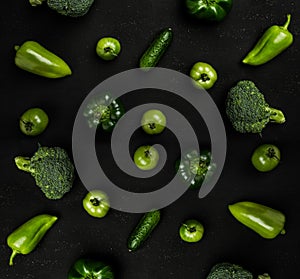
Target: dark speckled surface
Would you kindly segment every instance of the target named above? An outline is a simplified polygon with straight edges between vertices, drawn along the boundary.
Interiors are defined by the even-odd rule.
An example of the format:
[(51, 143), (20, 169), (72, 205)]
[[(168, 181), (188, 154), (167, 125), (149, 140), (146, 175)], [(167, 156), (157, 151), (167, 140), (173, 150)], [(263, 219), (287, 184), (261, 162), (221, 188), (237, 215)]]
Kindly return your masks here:
[[(112, 264), (116, 272), (116, 278), (131, 279), (184, 279), (205, 279), (211, 266), (220, 261), (229, 261), (243, 265), (256, 274), (267, 271), (272, 275), (272, 279), (298, 278), (300, 256), (299, 193), (298, 171), (299, 165), (300, 119), (298, 115), (300, 103), (299, 89), (300, 81), (299, 61), (300, 5), (298, 1), (286, 1), (236, 0), (229, 16), (220, 24), (207, 25), (190, 19), (185, 13), (182, 1), (152, 1), (114, 0), (106, 1), (96, 0), (88, 15), (79, 19), (65, 18), (44, 7), (32, 8), (26, 0), (2, 2), (0, 21), (0, 88), (1, 99), (0, 198), (0, 279), (64, 279), (71, 264), (80, 256), (94, 255)], [(224, 117), (228, 138), (228, 151), (226, 164), (221, 177), (213, 192), (203, 200), (197, 199), (197, 192), (189, 191), (175, 203), (163, 210), (162, 221), (145, 246), (135, 253), (128, 253), (126, 246), (127, 236), (141, 216), (111, 210), (104, 220), (96, 220), (86, 214), (81, 205), (81, 201), (87, 191), (77, 178), (72, 191), (59, 201), (48, 201), (35, 186), (32, 177), (15, 169), (13, 157), (20, 154), (29, 155), (36, 149), (38, 141), (44, 145), (59, 145), (71, 152), (71, 138), (73, 121), (80, 104), (91, 89), (106, 78), (112, 75), (137, 66), (139, 57), (157, 32), (166, 27), (172, 27), (174, 31), (173, 43), (161, 61), (160, 66), (187, 73), (194, 62), (201, 60), (211, 63), (219, 72), (219, 79), (210, 93)], [(240, 79), (252, 79), (265, 95), (269, 103), (285, 111), (287, 120), (286, 124), (269, 126), (260, 137), (256, 135), (241, 135), (233, 131), (224, 114), (224, 102), (228, 89)], [(13, 46), (29, 39), (36, 40), (65, 59), (73, 68), (73, 76), (58, 80), (47, 80), (19, 70), (13, 63), (14, 53)], [(286, 229), (288, 233), (273, 240), (265, 240), (235, 221), (228, 212), (226, 206), (230, 203), (246, 199), (265, 204), (283, 211), (287, 215)], [(284, 24), (287, 12), (292, 14), (291, 30), (295, 37), (294, 45), (267, 65), (255, 68), (244, 65), (240, 62), (266, 28), (273, 24)], [(13, 267), (8, 266), (10, 250), (6, 245), (6, 237), (12, 230), (31, 217), (41, 213), (49, 213), (59, 215), (59, 220), (34, 252), (26, 256), (17, 256)], [(46, 132), (39, 137), (29, 138), (21, 134), (18, 128), (18, 118), (23, 111), (32, 106), (42, 107), (48, 112), (51, 122)], [(276, 143), (282, 151), (282, 163), (275, 171), (265, 174), (257, 173), (250, 164), (251, 153), (257, 145), (266, 142)], [(120, 38), (123, 48), (118, 60), (108, 63), (98, 60), (94, 50), (97, 39), (108, 35)], [(192, 217), (202, 221), (206, 229), (204, 239), (197, 244), (191, 245), (182, 242), (178, 236), (178, 227), (183, 220)], [(127, 107), (143, 102), (142, 95), (131, 101), (129, 97), (124, 101)], [(99, 137), (99, 144), (103, 150), (110, 145), (107, 137)], [(142, 133), (133, 140), (133, 145), (148, 139)], [(169, 155), (175, 158), (177, 148)], [(172, 176), (172, 167), (165, 172)]]

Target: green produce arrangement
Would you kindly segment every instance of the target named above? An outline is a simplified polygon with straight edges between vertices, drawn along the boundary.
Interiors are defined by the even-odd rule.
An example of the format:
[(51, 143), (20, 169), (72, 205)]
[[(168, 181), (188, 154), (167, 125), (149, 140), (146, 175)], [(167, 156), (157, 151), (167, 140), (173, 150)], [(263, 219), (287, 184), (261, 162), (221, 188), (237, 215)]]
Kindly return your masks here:
[[(249, 76), (248, 79), (241, 80), (228, 89), (224, 106), (225, 114), (238, 138), (247, 133), (261, 134), (269, 123), (285, 124), (286, 120), (284, 112), (269, 105), (263, 94)], [(19, 156), (13, 158), (17, 169), (30, 173), (46, 198), (56, 203), (72, 190), (75, 177), (75, 168), (66, 150), (60, 147), (48, 147), (39, 145), (37, 150), (31, 157)], [(244, 201), (228, 205), (224, 204), (224, 208), (228, 207), (228, 216), (232, 215), (236, 220), (262, 237), (269, 240), (285, 234), (285, 227), (286, 216), (280, 211), (256, 202)], [(35, 41), (26, 41), (20, 46), (15, 46), (15, 64), (18, 68), (39, 76), (54, 79), (72, 75), (72, 70), (65, 61)], [(26, 255), (33, 251), (59, 218), (45, 213), (32, 218), (8, 235), (6, 244), (13, 250), (8, 265), (13, 265), (14, 257), (19, 254)], [(246, 56), (241, 63), (255, 66), (264, 64), (275, 58), (293, 44), (293, 35), (288, 29), (292, 17), (288, 13), (286, 23), (282, 26), (275, 25), (268, 28), (251, 51)], [(195, 150), (186, 151), (185, 155), (174, 163), (173, 168), (182, 181), (189, 184), (189, 189), (200, 189), (204, 181), (212, 177), (218, 167), (214, 162), (210, 150), (201, 148), (200, 153)], [(122, 116), (127, 112), (120, 100), (114, 97), (107, 91), (87, 105), (83, 115), (86, 119), (88, 127), (102, 130), (111, 133)], [(229, 14), (233, 6), (233, 0), (185, 0), (185, 5), (190, 16), (210, 24), (217, 21), (219, 25)], [(151, 245), (151, 234), (159, 230), (158, 224), (164, 221), (160, 210), (152, 210), (144, 214), (123, 244), (132, 252), (142, 249), (146, 241)], [(62, 275), (62, 278), (75, 279), (114, 279), (116, 276), (112, 266), (105, 261), (82, 257), (71, 266), (67, 275)], [(137, 67), (145, 69), (157, 66), (177, 34), (170, 28), (163, 28), (156, 36), (137, 62)], [(45, 2), (49, 8), (64, 16), (76, 18), (87, 15), (95, 0), (29, 0), (30, 5), (38, 6)], [(98, 188), (87, 193), (82, 199), (81, 209), (94, 218), (94, 222), (105, 222), (104, 217), (109, 218), (110, 206), (110, 197)], [(260, 144), (252, 153), (251, 160), (252, 166), (261, 173), (269, 172), (275, 170), (281, 161), (281, 152), (275, 144)], [(37, 136), (45, 132), (49, 123), (48, 113), (37, 107), (33, 107), (21, 114), (18, 127), (25, 136)], [(257, 277), (240, 265), (222, 262), (213, 266), (208, 274), (200, 274), (198, 278), (215, 279), (271, 279), (270, 275), (266, 273)], [(223, 73), (215, 70), (211, 64), (204, 62), (195, 62), (188, 74), (195, 85), (204, 90), (212, 89)], [(179, 225), (177, 236), (182, 245), (198, 245), (200, 250), (205, 237), (203, 224), (195, 219), (187, 219)], [(154, 107), (143, 114), (140, 120), (142, 130), (152, 138), (164, 132), (168, 121), (163, 111), (158, 110)], [(148, 171), (156, 168), (159, 162), (159, 151), (153, 146), (146, 143), (136, 149), (132, 158), (137, 168), (143, 171)], [(105, 61), (110, 61), (121, 55), (121, 42), (116, 38), (110, 36), (99, 39), (96, 46), (96, 54)], [(148, 42), (151, 36), (146, 35)], [(210, 228), (205, 228), (205, 234)], [(122, 52), (126, 45), (122, 45)], [(152, 278), (161, 278), (157, 275)]]

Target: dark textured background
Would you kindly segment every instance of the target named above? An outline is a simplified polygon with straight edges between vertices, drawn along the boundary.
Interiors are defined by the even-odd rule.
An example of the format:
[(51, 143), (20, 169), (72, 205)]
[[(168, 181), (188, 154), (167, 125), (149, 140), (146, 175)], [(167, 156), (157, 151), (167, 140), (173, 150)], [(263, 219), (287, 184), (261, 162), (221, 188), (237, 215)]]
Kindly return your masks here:
[[(205, 278), (213, 264), (220, 261), (228, 261), (240, 264), (257, 273), (268, 271), (274, 279), (297, 278), (299, 269), (299, 174), (299, 114), (300, 99), (298, 89), (300, 83), (299, 74), (299, 17), (300, 5), (298, 1), (244, 0), (235, 1), (231, 14), (220, 24), (207, 25), (190, 19), (185, 13), (182, 1), (152, 1), (114, 0), (106, 1), (96, 0), (88, 15), (77, 19), (63, 17), (45, 7), (34, 8), (24, 1), (6, 1), (1, 4), (0, 27), (1, 144), (0, 155), (0, 213), (1, 218), (0, 241), (0, 278), (21, 279), (41, 278), (50, 279), (64, 279), (71, 264), (79, 257), (85, 255), (96, 255), (114, 266), (117, 278), (144, 279), (181, 278)], [(159, 65), (187, 73), (194, 62), (201, 60), (211, 63), (218, 70), (219, 78), (214, 88), (210, 92), (224, 117), (228, 138), (228, 151), (225, 168), (220, 179), (213, 192), (203, 200), (197, 199), (197, 192), (189, 191), (181, 198), (163, 211), (162, 221), (145, 246), (135, 253), (130, 254), (126, 247), (126, 238), (141, 216), (111, 210), (105, 219), (99, 220), (91, 218), (82, 208), (81, 201), (87, 191), (77, 178), (71, 192), (59, 201), (48, 201), (34, 185), (32, 177), (15, 169), (13, 157), (20, 154), (29, 155), (35, 151), (38, 142), (44, 145), (65, 147), (71, 154), (71, 138), (73, 121), (80, 104), (91, 89), (106, 78), (125, 70), (136, 67), (141, 54), (158, 31), (169, 26), (174, 29), (174, 41)], [(237, 81), (245, 78), (254, 80), (272, 106), (281, 108), (286, 114), (287, 122), (283, 125), (270, 125), (261, 135), (242, 135), (233, 131), (224, 114), (224, 102), (228, 89)], [(73, 76), (58, 80), (49, 80), (25, 72), (15, 67), (13, 46), (30, 39), (36, 40), (66, 60), (73, 68)], [(235, 221), (228, 212), (227, 205), (240, 200), (251, 200), (268, 205), (284, 212), (287, 216), (286, 229), (288, 233), (273, 240), (265, 240)], [(241, 64), (241, 60), (268, 26), (275, 24), (284, 24), (287, 13), (293, 13), (290, 31), (294, 34), (295, 42), (287, 51), (268, 64), (255, 68)], [(59, 216), (59, 220), (34, 252), (26, 256), (17, 256), (13, 267), (8, 266), (10, 250), (6, 245), (6, 236), (30, 217), (42, 213), (51, 213)], [(260, 174), (250, 165), (250, 157), (254, 147), (265, 142), (277, 143), (282, 152), (282, 164), (271, 173)], [(18, 127), (18, 118), (22, 112), (32, 106), (42, 107), (48, 112), (51, 122), (45, 133), (35, 138), (30, 138), (21, 134)], [(190, 217), (197, 218), (203, 222), (206, 230), (203, 240), (195, 245), (184, 244), (178, 237), (178, 227), (183, 220)], [(97, 58), (94, 50), (97, 39), (109, 35), (119, 38), (123, 47), (122, 53), (115, 61), (106, 63)], [(129, 106), (142, 101), (142, 96), (125, 104)], [(107, 136), (100, 139), (104, 147), (109, 145)], [(135, 138), (142, 143), (144, 135)]]

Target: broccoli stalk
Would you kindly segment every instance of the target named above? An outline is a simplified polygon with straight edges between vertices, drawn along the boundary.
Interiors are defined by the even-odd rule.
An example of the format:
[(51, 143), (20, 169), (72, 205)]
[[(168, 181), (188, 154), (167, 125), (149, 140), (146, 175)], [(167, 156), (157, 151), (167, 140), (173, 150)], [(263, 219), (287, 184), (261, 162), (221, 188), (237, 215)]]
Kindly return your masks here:
[(72, 187), (73, 182), (74, 178), (74, 167), (67, 154), (65, 150), (61, 148), (57, 147), (42, 147), (40, 145), (38, 149), (31, 158), (19, 156), (15, 157), (15, 163), (18, 169), (22, 170), (29, 173), (34, 177), (36, 184), (43, 192), (48, 199), (61, 199), (63, 195), (70, 191)]
[(19, 169), (24, 171), (27, 172), (31, 173), (35, 171), (30, 168), (30, 159), (32, 158), (27, 157), (17, 156), (16, 158), (15, 156), (15, 161), (16, 165), (18, 168)]
[(268, 107), (267, 110), (270, 114), (270, 122), (274, 123), (281, 124), (285, 122), (285, 117), (282, 111), (274, 108)]
[(260, 133), (266, 126), (269, 122), (281, 124), (285, 122), (285, 117), (282, 111), (278, 109), (272, 108), (265, 100), (264, 96), (255, 85), (253, 81), (247, 80), (242, 80), (237, 83), (229, 92), (226, 101), (226, 113), (229, 119), (235, 130), (241, 133)]

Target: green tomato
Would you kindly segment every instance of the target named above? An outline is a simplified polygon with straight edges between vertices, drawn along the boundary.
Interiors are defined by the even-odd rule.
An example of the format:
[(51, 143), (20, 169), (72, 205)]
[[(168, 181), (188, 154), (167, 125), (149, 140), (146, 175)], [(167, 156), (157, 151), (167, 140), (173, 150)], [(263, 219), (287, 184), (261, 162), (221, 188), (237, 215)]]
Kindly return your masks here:
[(197, 85), (204, 89), (209, 89), (214, 85), (217, 80), (217, 73), (215, 69), (209, 64), (204, 62), (198, 62), (193, 65), (193, 66), (190, 71), (190, 77), (194, 80), (195, 80), (196, 85)]
[(110, 204), (107, 196), (104, 192), (97, 190), (92, 190), (87, 194), (83, 200), (83, 206), (87, 213), (92, 216), (97, 218), (101, 218), (105, 216), (108, 212), (110, 207)]
[(204, 227), (203, 226), (199, 221), (192, 219), (185, 221), (181, 226), (179, 230), (179, 232), (181, 239), (187, 242), (197, 242), (201, 240), (203, 236), (204, 231)]
[(252, 155), (252, 156), (251, 160), (254, 167), (259, 171), (263, 172), (267, 172), (273, 170), (279, 164), (281, 156), (280, 151), (275, 145), (269, 144), (263, 144), (256, 148)]
[(143, 170), (150, 170), (156, 167), (158, 163), (159, 159), (159, 154), (157, 150), (154, 147), (150, 146), (141, 146), (135, 151), (134, 156), (134, 161), (137, 167)]
[(144, 113), (142, 118), (141, 121), (142, 129), (148, 134), (158, 134), (162, 132), (165, 128), (166, 124), (166, 118), (164, 114), (159, 110), (149, 110)]
[(110, 37), (104, 37), (99, 40), (96, 47), (96, 52), (98, 55), (98, 56), (107, 61), (115, 59), (117, 57), (121, 50), (121, 46), (119, 41), (117, 39)]
[(38, 108), (31, 108), (24, 112), (21, 117), (19, 121), (20, 130), (26, 135), (32, 136), (36, 136), (40, 134), (45, 130), (48, 125), (49, 121), (48, 115), (42, 109)]

